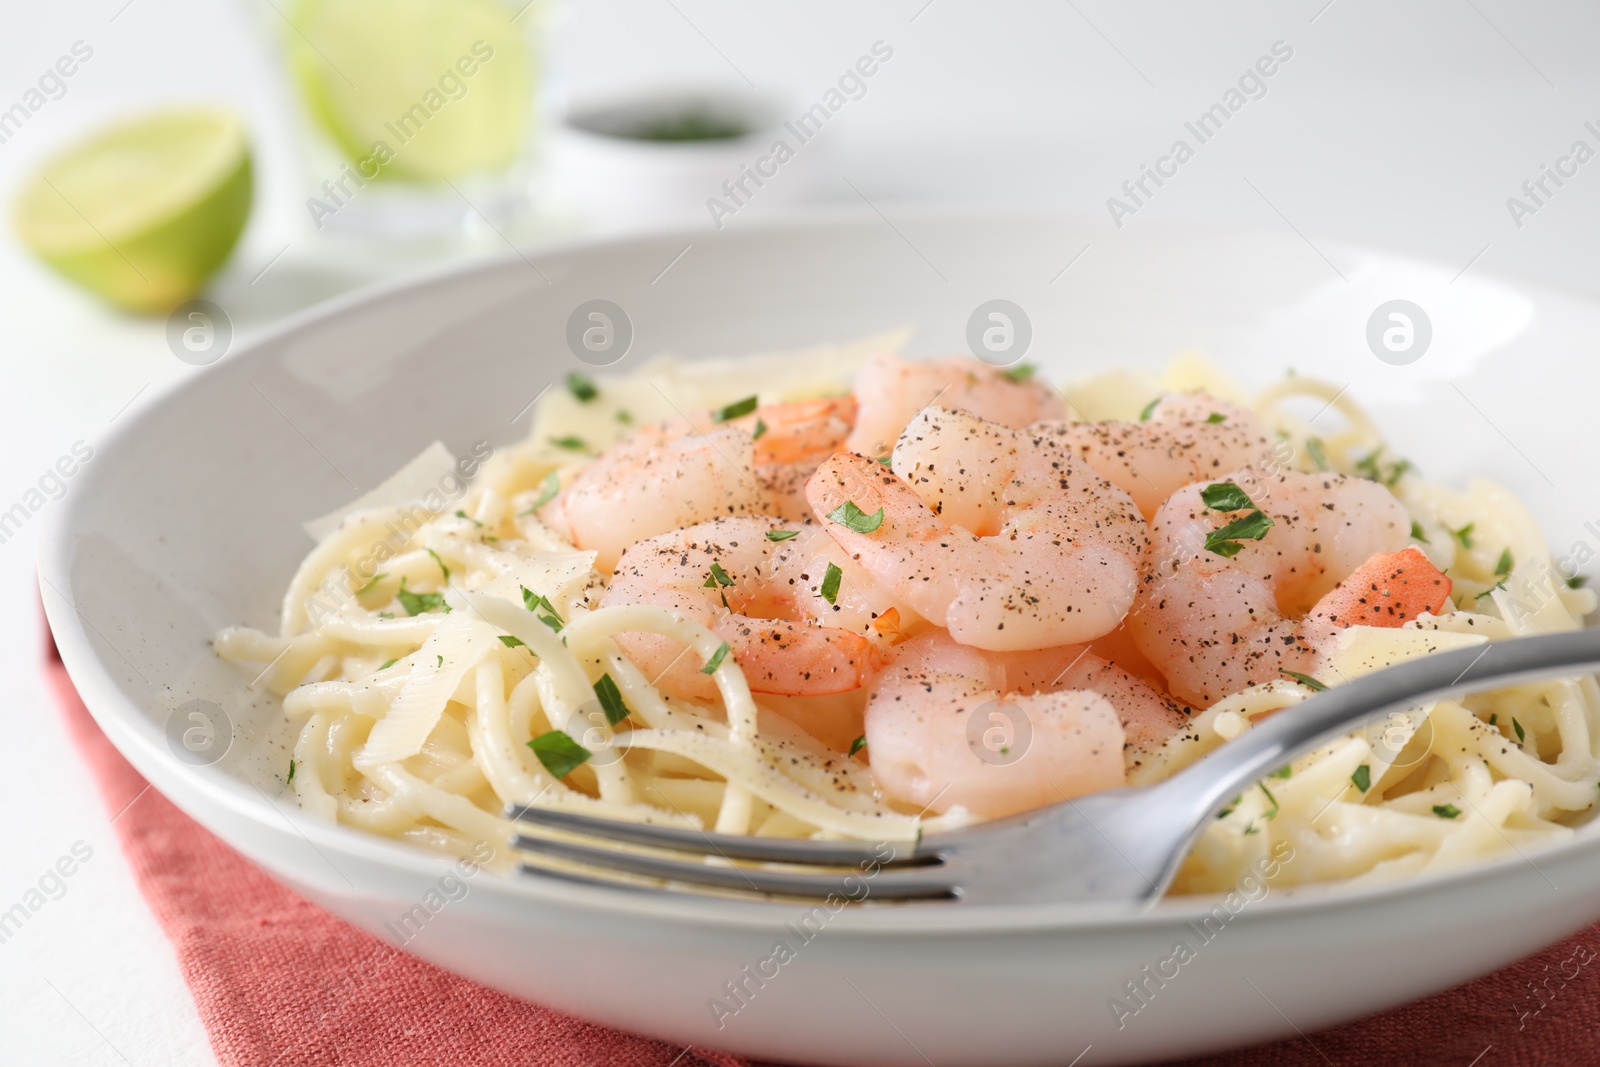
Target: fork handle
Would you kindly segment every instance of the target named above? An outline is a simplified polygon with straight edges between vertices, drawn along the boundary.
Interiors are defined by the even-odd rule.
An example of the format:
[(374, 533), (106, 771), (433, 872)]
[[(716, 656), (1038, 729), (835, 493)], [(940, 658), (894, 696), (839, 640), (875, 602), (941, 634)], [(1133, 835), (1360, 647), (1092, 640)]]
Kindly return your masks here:
[[(1227, 801), (1316, 742), (1346, 731), (1360, 720), (1425, 700), (1434, 700), (1483, 688), (1548, 678), (1600, 668), (1600, 628), (1487, 642), (1483, 645), (1428, 655), (1388, 667), (1319, 693), (1252, 728), (1157, 787), (1185, 810), (1215, 814)], [(1196, 837), (1207, 822), (1203, 818), (1195, 828)]]

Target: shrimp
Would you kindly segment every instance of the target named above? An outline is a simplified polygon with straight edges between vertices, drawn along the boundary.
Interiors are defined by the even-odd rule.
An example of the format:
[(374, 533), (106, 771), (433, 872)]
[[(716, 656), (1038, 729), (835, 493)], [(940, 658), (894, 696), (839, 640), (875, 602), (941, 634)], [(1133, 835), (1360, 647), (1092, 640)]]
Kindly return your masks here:
[(998, 817), (1125, 784), (1127, 767), (1155, 750), (1184, 724), (1187, 713), (1163, 694), (1078, 645), (1029, 652), (987, 653), (955, 643), (946, 632), (932, 631), (898, 646), (870, 691), (865, 720), (866, 751), (876, 780), (892, 800), (941, 813), (958, 804), (980, 817)]
[(1260, 462), (1270, 454), (1270, 437), (1262, 421), (1250, 410), (1201, 393), (1164, 395), (1152, 408), (1147, 420), (1136, 423), (1111, 421), (1096, 423), (1047, 422), (1030, 427), (1033, 432), (1058, 439), (1104, 478), (1131, 494), (1147, 520), (1180, 487)]
[(812, 468), (841, 444), (854, 421), (856, 404), (851, 397), (764, 406), (745, 416), (721, 422), (710, 412), (645, 427), (595, 458), (563, 492), (541, 510), (541, 518), (564, 533), (580, 548), (597, 550), (596, 567), (612, 570), (629, 545), (656, 535), (725, 516), (773, 514), (800, 520), (808, 514), (800, 489)]
[[(806, 484), (806, 497), (828, 533), (888, 591), (962, 643), (986, 650), (1038, 649), (1091, 640), (1113, 631), (1133, 602), (1148, 531), (1132, 499), (1055, 443), (963, 413), (929, 406), (915, 416), (894, 449), (891, 471), (861, 456), (841, 452), (824, 463)], [(845, 524), (855, 508), (875, 526)]]
[(1175, 696), (1202, 708), (1239, 689), (1282, 678), (1287, 671), (1314, 676), (1338, 629), (1355, 623), (1397, 626), (1423, 612), (1437, 612), (1447, 603), (1451, 584), (1419, 551), (1409, 547), (1409, 516), (1382, 484), (1340, 475), (1285, 472), (1270, 479), (1252, 481), (1249, 470), (1234, 474), (1234, 486), (1249, 485), (1254, 501), (1244, 501), (1271, 520), (1270, 527), (1229, 539), (1218, 528), (1251, 512), (1208, 508), (1203, 496), (1210, 483), (1189, 485), (1175, 492), (1156, 514), (1141, 592), (1127, 622), (1140, 649), (1166, 677)]
[[(724, 639), (753, 692), (802, 696), (837, 694), (860, 688), (883, 663), (883, 655), (871, 623), (894, 603), (815, 526), (757, 517), (728, 517), (645, 539), (623, 553), (601, 605), (653, 603), (678, 611), (712, 629)], [(688, 699), (714, 699), (716, 686), (676, 641), (655, 633), (618, 634), (619, 648), (666, 693)], [(836, 590), (829, 580), (830, 565), (839, 569)]]
[(969, 357), (953, 357), (932, 361), (907, 361), (892, 353), (882, 352), (870, 356), (857, 373), (853, 389), (861, 407), (845, 449), (871, 457), (885, 455), (917, 412), (934, 402), (948, 410), (960, 410), (1016, 430), (1037, 421), (1064, 417), (1065, 406), (1058, 394), (1042, 381), (1014, 379), (1002, 369)]

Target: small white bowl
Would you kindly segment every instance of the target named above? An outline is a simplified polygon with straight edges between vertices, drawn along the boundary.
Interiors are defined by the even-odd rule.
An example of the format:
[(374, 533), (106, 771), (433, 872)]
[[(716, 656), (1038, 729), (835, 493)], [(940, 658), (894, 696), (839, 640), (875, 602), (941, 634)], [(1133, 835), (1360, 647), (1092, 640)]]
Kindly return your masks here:
[[(721, 228), (737, 216), (741, 221), (806, 202), (815, 196), (828, 170), (829, 144), (828, 130), (798, 126), (776, 99), (731, 89), (679, 87), (594, 98), (571, 106), (552, 132), (548, 148), (554, 189), (585, 212), (601, 230), (672, 225)], [(714, 139), (662, 140), (641, 136), (641, 132), (688, 116), (730, 125), (743, 133)]]

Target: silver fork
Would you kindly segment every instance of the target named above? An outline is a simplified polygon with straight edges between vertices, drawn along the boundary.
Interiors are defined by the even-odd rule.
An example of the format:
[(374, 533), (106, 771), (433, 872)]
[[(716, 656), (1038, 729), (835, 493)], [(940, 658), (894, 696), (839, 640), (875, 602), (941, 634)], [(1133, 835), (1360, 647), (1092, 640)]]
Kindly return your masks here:
[(512, 806), (507, 814), (523, 826), (560, 833), (519, 833), (514, 844), (529, 853), (598, 869), (593, 875), (523, 861), (524, 872), (616, 886), (616, 872), (629, 884), (652, 890), (717, 891), (790, 897), (997, 903), (1084, 902), (1141, 909), (1160, 897), (1203, 827), (1231, 799), (1305, 750), (1371, 716), (1481, 688), (1573, 674), (1600, 667), (1600, 628), (1506, 640), (1414, 659), (1318, 693), (1263, 722), (1158, 785), (1098, 793), (954, 832), (894, 844), (770, 839), (620, 822), (557, 810)]

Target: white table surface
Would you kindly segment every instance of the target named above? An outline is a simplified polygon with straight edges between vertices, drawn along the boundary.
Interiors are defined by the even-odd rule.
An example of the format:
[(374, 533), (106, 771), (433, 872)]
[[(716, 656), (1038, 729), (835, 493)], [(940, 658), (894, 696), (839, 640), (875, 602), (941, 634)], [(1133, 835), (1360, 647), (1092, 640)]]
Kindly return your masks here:
[[(1104, 203), (1279, 39), (1296, 49), (1292, 62), (1127, 225), (1156, 218), (1219, 220), (1298, 229), (1312, 243), (1340, 240), (1400, 246), (1473, 270), (1512, 269), (1599, 290), (1600, 161), (1590, 163), (1519, 229), (1505, 202), (1580, 137), (1600, 147), (1582, 123), (1600, 119), (1600, 71), (1591, 60), (1600, 12), (1575, 0), (1521, 8), (1509, 0), (1432, 0), (1400, 6), (1353, 0), (1186, 5), (1080, 0), (826, 2), (756, 8), (733, 0), (575, 0), (565, 41), (564, 81), (574, 94), (669, 80), (761, 85), (807, 106), (877, 39), (890, 43), (896, 56), (829, 128), (841, 177), (830, 186), (833, 199), (867, 198), (887, 214), (912, 199), (1043, 205), (1103, 215), (1105, 241), (1118, 237)], [(41, 522), (38, 515), (0, 547), (0, 598), (9, 603), (0, 655), (15, 686), (0, 806), (11, 815), (0, 873), (0, 911), (11, 906), (79, 840), (94, 855), (0, 952), (0, 1060), (8, 1064), (207, 1064), (215, 1062), (171, 950), (138, 893), (99, 798), (39, 678), (40, 628), (33, 564)], [(104, 118), (152, 102), (196, 99), (229, 102), (249, 116), (257, 138), (257, 213), (239, 253), (212, 291), (245, 337), (282, 314), (396, 267), (329, 252), (307, 225), (272, 66), (246, 26), (244, 8), (210, 0), (99, 0), (61, 5), (9, 3), (0, 48), (0, 110), (80, 39), (95, 55), (0, 151), (0, 198), (46, 155)], [(112, 314), (36, 267), (9, 237), (0, 238), (0, 343), (10, 383), (0, 430), (0, 510), (11, 506), (75, 440), (95, 443), (131, 402), (197, 371), (170, 355), (161, 323)]]

